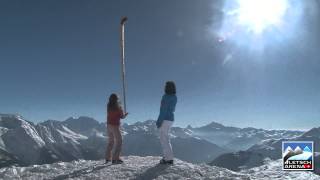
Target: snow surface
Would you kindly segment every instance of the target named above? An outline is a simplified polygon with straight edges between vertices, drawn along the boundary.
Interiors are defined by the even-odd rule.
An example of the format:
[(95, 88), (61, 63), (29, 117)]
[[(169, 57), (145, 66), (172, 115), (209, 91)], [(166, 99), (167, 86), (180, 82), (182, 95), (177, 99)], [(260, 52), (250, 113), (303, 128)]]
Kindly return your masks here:
[(175, 161), (175, 165), (171, 166), (158, 164), (160, 157), (151, 157), (153, 156), (145, 157), (129, 156), (123, 158), (125, 163), (121, 165), (109, 165), (111, 164), (104, 165), (102, 161), (87, 161), (83, 160), (70, 162), (68, 163), (64, 162), (42, 165), (35, 165), (28, 167), (13, 167), (0, 169), (0, 177), (7, 179), (68, 179), (66, 178), (75, 179), (130, 179), (134, 180), (169, 179), (231, 179), (250, 179), (247, 175), (240, 174), (223, 168), (214, 167), (203, 164), (199, 165), (188, 163), (178, 160)]
[(120, 165), (103, 164), (103, 161), (87, 161), (83, 160), (68, 162), (63, 162), (51, 164), (39, 165), (35, 165), (27, 167), (8, 167), (0, 169), (0, 176), (4, 179), (52, 179), (56, 180), (63, 179), (105, 179), (109, 180), (116, 179), (145, 180), (158, 179), (158, 180), (173, 179), (206, 179), (247, 180), (251, 179), (256, 180), (264, 180), (271, 179), (275, 180), (292, 179), (306, 179), (311, 180), (318, 179), (320, 177), (310, 172), (303, 172), (281, 171), (281, 159), (274, 162), (270, 161), (265, 165), (240, 172), (241, 173), (234, 172), (226, 169), (204, 164), (195, 164), (189, 163), (176, 159), (174, 165), (162, 165), (158, 164), (160, 157), (146, 156), (148, 157), (129, 156), (122, 159), (126, 162), (124, 164)]
[(241, 172), (239, 173), (250, 174), (253, 179), (263, 179), (268, 180), (266, 179), (275, 180), (289, 180), (293, 179), (302, 180), (319, 180), (320, 176), (317, 175), (309, 171), (286, 171), (282, 170), (282, 160), (280, 159), (278, 160), (271, 160), (264, 165), (246, 170), (239, 171)]

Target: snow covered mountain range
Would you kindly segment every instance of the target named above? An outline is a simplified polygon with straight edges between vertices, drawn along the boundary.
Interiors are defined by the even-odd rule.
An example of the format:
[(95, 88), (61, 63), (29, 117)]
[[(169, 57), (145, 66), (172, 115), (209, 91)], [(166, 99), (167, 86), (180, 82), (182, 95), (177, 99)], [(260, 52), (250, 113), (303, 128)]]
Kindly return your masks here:
[(6, 167), (0, 169), (0, 176), (4, 179), (51, 179), (55, 180), (70, 179), (75, 179), (79, 180), (84, 179), (109, 179), (115, 180), (119, 179), (144, 180), (150, 180), (154, 179), (163, 180), (175, 179), (180, 180), (190, 179), (205, 180), (213, 179), (220, 180), (267, 180), (271, 179), (274, 180), (295, 179), (299, 180), (303, 179), (314, 180), (319, 179), (319, 176), (309, 172), (291, 172), (281, 170), (281, 161), (267, 162), (264, 165), (239, 172), (234, 172), (227, 169), (214, 166), (210, 166), (206, 164), (192, 164), (175, 158), (175, 164), (171, 166), (159, 164), (160, 157), (148, 156), (144, 157), (134, 156), (130, 156), (126, 157), (123, 157), (125, 163), (120, 165), (103, 164), (103, 161), (80, 160), (69, 162), (62, 162), (50, 164), (38, 165), (34, 165), (27, 167)]
[[(81, 159), (92, 160), (98, 160), (104, 158), (104, 153), (107, 141), (105, 124), (97, 121), (89, 117), (69, 118), (63, 121), (49, 120), (41, 123), (35, 124), (18, 115), (6, 114), (0, 114), (0, 167), (3, 167), (14, 164), (23, 165), (52, 163), (59, 161), (69, 161)], [(209, 162), (221, 155), (238, 151), (243, 150), (255, 148), (254, 144), (263, 141), (265, 142), (278, 140), (282, 138), (299, 138), (303, 131), (272, 130), (268, 130), (252, 128), (243, 128), (229, 127), (213, 122), (205, 126), (194, 128), (190, 126), (185, 128), (177, 127), (173, 127), (171, 134), (175, 157), (185, 161), (194, 163)], [(160, 144), (158, 138), (158, 133), (154, 121), (149, 120), (142, 122), (138, 122), (130, 125), (125, 123), (122, 130), (124, 136), (123, 151), (123, 155), (152, 156), (157, 156), (161, 154)]]

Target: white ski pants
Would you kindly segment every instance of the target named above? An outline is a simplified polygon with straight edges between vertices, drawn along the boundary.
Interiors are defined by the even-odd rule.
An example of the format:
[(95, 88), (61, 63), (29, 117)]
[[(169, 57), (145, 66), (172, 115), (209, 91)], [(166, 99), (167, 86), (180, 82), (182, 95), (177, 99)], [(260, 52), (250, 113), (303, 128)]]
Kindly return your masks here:
[(173, 160), (173, 152), (170, 140), (169, 133), (171, 127), (173, 123), (173, 121), (164, 120), (159, 130), (160, 136), (160, 141), (162, 148), (163, 152), (163, 156), (165, 160)]

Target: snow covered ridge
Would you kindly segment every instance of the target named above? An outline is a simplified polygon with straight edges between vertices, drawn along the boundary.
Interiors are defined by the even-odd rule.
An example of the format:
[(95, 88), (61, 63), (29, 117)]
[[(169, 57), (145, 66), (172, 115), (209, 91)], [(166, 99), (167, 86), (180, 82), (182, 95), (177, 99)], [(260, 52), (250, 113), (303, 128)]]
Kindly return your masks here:
[(60, 160), (68, 161), (85, 157), (90, 158), (89, 155), (84, 157), (83, 152), (88, 150), (80, 145), (80, 141), (88, 138), (85, 136), (75, 133), (57, 121), (47, 121), (36, 125), (27, 121), (18, 115), (5, 115), (1, 114), (0, 125), (1, 129), (0, 146), (0, 167), (3, 167), (12, 164), (26, 165), (33, 164), (51, 163)]
[(269, 163), (260, 167), (250, 169), (246, 171), (238, 172), (234, 172), (226, 169), (213, 166), (209, 166), (205, 164), (194, 164), (175, 159), (175, 164), (171, 166), (159, 164), (160, 157), (149, 156), (145, 157), (133, 156), (123, 157), (125, 163), (120, 165), (103, 164), (103, 161), (87, 161), (83, 160), (68, 162), (62, 162), (50, 164), (39, 165), (35, 165), (28, 167), (10, 167), (0, 169), (0, 176), (4, 179), (68, 179), (109, 179), (115, 180), (119, 179), (146, 180), (159, 179), (157, 180), (175, 179), (179, 179), (183, 180), (188, 179), (202, 180), (203, 179), (244, 180), (264, 180), (303, 179), (314, 180), (320, 177), (309, 172), (289, 172), (281, 171), (281, 162), (277, 161), (273, 163)]
[[(34, 125), (30, 122), (24, 120), (21, 116), (17, 115), (5, 115), (1, 114), (0, 125), (4, 131), (1, 136), (1, 151), (0, 155), (5, 154), (9, 161), (13, 160), (6, 155), (10, 154), (13, 156), (20, 156), (20, 160), (24, 162), (33, 163), (37, 163), (40, 158), (43, 147), (44, 149), (45, 143), (39, 135)], [(7, 164), (7, 160), (6, 162), (1, 161), (0, 165)], [(12, 161), (17, 161), (16, 159)]]

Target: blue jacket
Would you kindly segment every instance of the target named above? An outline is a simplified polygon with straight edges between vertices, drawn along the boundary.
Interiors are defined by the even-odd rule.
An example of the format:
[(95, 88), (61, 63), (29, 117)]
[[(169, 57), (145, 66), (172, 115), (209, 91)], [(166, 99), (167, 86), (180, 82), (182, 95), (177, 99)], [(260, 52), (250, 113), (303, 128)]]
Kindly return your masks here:
[(175, 107), (177, 102), (177, 98), (176, 95), (172, 95), (164, 94), (161, 101), (160, 112), (157, 122), (157, 126), (158, 128), (162, 126), (161, 125), (164, 119), (165, 120), (174, 121), (174, 115)]

